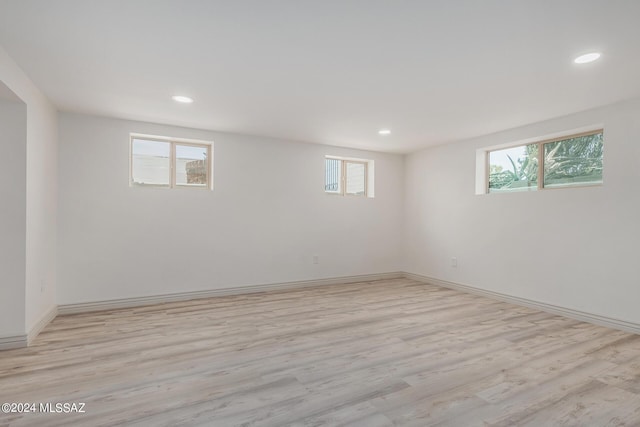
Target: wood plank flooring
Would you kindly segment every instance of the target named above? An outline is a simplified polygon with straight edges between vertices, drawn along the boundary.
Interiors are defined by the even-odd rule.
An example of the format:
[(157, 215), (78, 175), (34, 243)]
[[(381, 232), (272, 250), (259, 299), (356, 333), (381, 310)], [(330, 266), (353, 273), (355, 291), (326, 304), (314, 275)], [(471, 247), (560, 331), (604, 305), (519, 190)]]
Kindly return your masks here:
[(600, 426), (640, 426), (640, 336), (630, 334), (407, 279), (399, 279), (197, 300), (57, 317), (39, 336), (32, 347), (0, 352), (0, 402), (86, 402), (85, 414), (0, 414), (0, 426), (194, 426), (342, 426), (546, 426), (555, 425)]

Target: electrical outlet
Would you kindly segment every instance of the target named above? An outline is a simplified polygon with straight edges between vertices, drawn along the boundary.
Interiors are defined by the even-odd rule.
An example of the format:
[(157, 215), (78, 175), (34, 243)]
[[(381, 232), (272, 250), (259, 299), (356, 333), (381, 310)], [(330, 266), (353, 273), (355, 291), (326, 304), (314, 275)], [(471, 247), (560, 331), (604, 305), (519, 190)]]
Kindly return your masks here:
[(452, 257), (451, 260), (451, 267), (453, 268), (457, 268), (458, 264), (458, 262), (457, 257)]
[(313, 257), (313, 264), (319, 264), (319, 256), (315, 255)]

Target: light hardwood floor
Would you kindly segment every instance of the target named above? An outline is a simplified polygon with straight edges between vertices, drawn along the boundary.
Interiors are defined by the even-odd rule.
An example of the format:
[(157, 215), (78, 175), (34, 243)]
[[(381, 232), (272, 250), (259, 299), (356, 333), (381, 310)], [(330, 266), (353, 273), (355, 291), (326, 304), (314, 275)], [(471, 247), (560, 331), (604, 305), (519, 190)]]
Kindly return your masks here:
[(393, 425), (505, 426), (522, 425), (538, 426), (559, 425), (601, 426), (640, 425), (640, 336), (617, 331), (465, 293), (403, 279), (214, 298), (58, 317), (45, 329), (30, 348), (0, 352), (0, 402), (85, 402), (85, 414), (0, 414), (0, 425), (93, 426), (111, 425), (158, 426), (197, 425), (225, 426), (246, 425), (271, 426), (359, 425), (369, 427)]

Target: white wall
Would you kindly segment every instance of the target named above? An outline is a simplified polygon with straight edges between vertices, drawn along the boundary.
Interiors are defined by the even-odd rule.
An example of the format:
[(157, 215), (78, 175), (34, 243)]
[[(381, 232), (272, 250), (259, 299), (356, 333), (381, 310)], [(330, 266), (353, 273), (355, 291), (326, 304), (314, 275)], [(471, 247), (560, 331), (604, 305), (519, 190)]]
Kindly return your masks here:
[[(0, 99), (0, 146), (2, 150), (0, 157), (0, 319), (0, 337), (11, 337), (25, 334), (25, 287), (26, 253), (25, 241), (26, 231), (26, 106), (20, 101)], [(0, 81), (0, 91), (4, 88)]]
[[(65, 304), (292, 281), (398, 271), (400, 266), (402, 209), (403, 156), (283, 141), (265, 138), (203, 131), (130, 121), (60, 113), (59, 191), (58, 304)], [(129, 132), (214, 141), (214, 192), (190, 189), (129, 188)], [(327, 154), (371, 159), (375, 161), (375, 198), (351, 198), (324, 194), (324, 158)], [(313, 255), (319, 255), (319, 265), (312, 264)]]
[(55, 306), (56, 288), (56, 243), (57, 163), (58, 137), (56, 111), (47, 99), (0, 46), (0, 80), (27, 105), (26, 153), (26, 265), (24, 289), (25, 295), (25, 317), (23, 334), (27, 332), (51, 309)]
[[(404, 246), (405, 270), (409, 272), (618, 319), (640, 324), (640, 278), (638, 266), (640, 262), (640, 166), (640, 99), (560, 118), (462, 142), (431, 148), (408, 156), (405, 160), (405, 213)], [(604, 185), (600, 187), (559, 189), (534, 192), (482, 195), (475, 195), (476, 149), (527, 139), (604, 123), (605, 134)], [(450, 257), (458, 257), (458, 268), (450, 267)]]
[(57, 166), (58, 144), (57, 112), (45, 100), (41, 103), (28, 102), (27, 137), (27, 239), (26, 243), (27, 253), (26, 288), (26, 324), (28, 332), (56, 303), (57, 196)]

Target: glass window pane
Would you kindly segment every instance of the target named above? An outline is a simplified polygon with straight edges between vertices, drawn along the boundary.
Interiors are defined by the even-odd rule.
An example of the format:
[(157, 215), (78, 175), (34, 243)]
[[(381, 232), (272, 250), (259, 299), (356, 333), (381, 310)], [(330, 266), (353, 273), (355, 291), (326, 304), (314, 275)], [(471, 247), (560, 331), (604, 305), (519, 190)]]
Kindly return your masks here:
[(544, 187), (561, 187), (575, 185), (585, 185), (602, 183), (603, 153), (603, 133), (576, 137), (560, 141), (544, 144)]
[(132, 139), (132, 181), (133, 185), (170, 186), (170, 143), (162, 141), (157, 141), (137, 139)]
[(538, 144), (532, 144), (489, 152), (489, 193), (500, 192), (527, 191), (537, 190), (538, 170)]
[(176, 185), (185, 186), (206, 187), (208, 183), (207, 177), (208, 171), (207, 146), (201, 146), (180, 145), (176, 144)]
[(331, 193), (342, 193), (341, 184), (341, 160), (326, 158), (325, 161), (325, 191)]
[(362, 163), (358, 163), (346, 162), (346, 194), (353, 195), (365, 195), (366, 166)]

